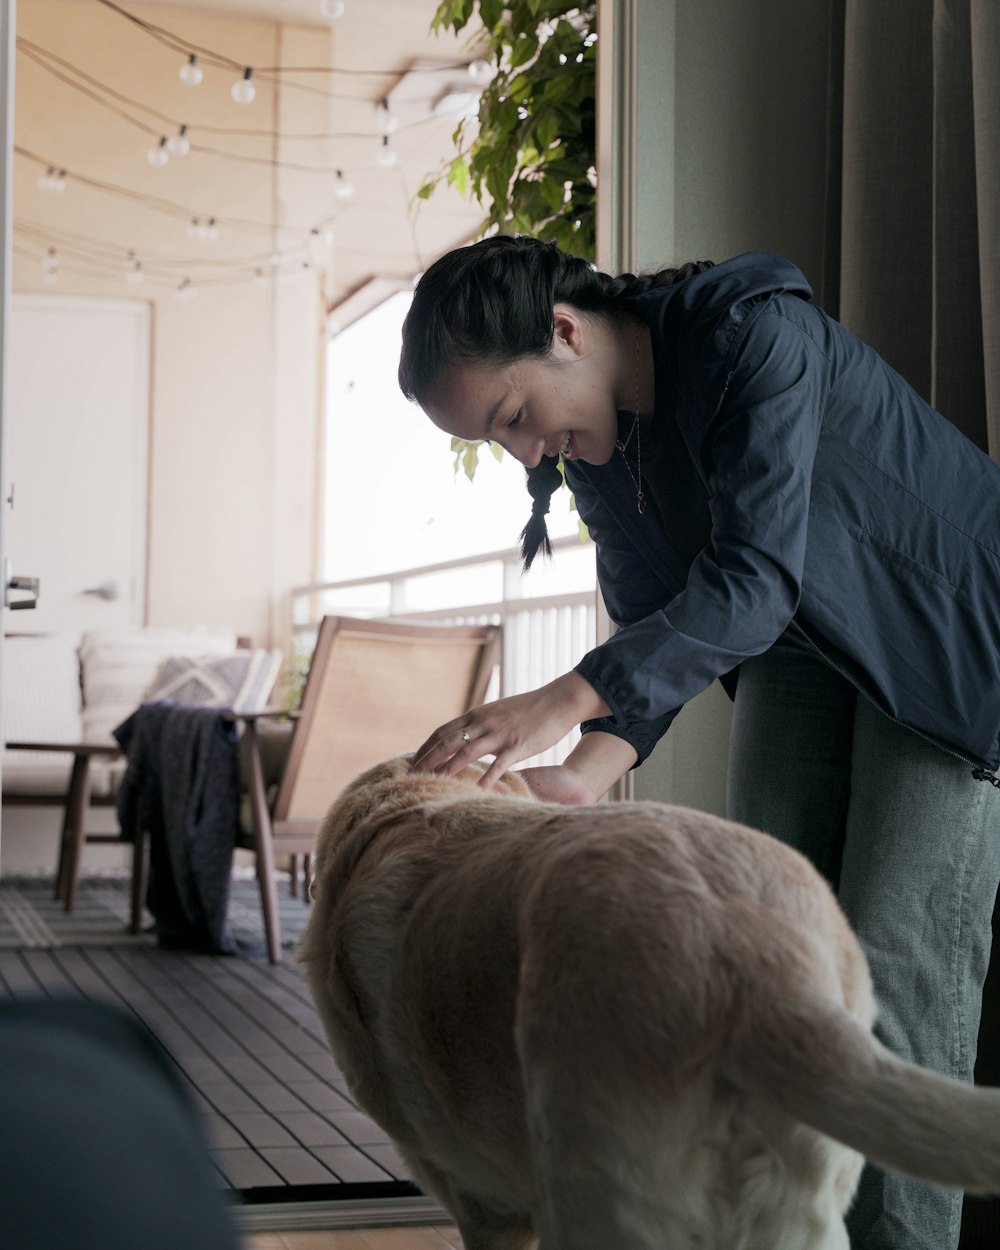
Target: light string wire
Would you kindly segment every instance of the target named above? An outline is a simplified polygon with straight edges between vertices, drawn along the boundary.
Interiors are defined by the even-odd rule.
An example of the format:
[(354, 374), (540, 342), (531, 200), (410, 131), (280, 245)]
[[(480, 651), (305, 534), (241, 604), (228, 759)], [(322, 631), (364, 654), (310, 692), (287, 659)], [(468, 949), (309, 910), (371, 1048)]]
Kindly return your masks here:
[[(356, 139), (371, 142), (382, 137), (376, 132), (349, 131), (310, 135), (287, 136), (279, 131), (248, 131), (200, 126), (196, 123), (182, 123), (105, 86), (55, 55), (18, 38), (18, 51), (52, 76), (118, 116), (136, 128), (155, 138), (162, 138), (162, 129), (151, 126), (101, 97), (97, 92), (89, 89), (47, 63), (45, 56), (69, 68), (81, 78), (108, 94), (156, 117), (173, 130), (179, 130), (183, 124), (188, 134), (199, 131), (283, 140), (289, 138), (322, 140)], [(231, 152), (192, 143), (191, 152), (237, 162), (332, 176), (339, 167), (343, 173), (347, 167), (343, 165), (319, 166)], [(400, 125), (399, 130), (403, 131), (438, 119), (432, 116)], [(356, 176), (358, 169), (352, 168), (347, 171)]]
[[(188, 41), (175, 33), (139, 17), (111, 0), (97, 0), (100, 4), (136, 25), (151, 37), (184, 55), (194, 53), (207, 64), (220, 68), (241, 72), (246, 68), (245, 64)], [(351, 76), (375, 76), (398, 77), (399, 69), (364, 69), (328, 66), (279, 66), (263, 67), (253, 66), (254, 75), (279, 77), (293, 73), (316, 74), (341, 74)], [(422, 67), (414, 66), (408, 73), (435, 73), (452, 69), (466, 69), (469, 62), (459, 61), (451, 64)]]
[(167, 270), (253, 268), (262, 266), (272, 267), (275, 262), (302, 256), (304, 243), (283, 251), (269, 250), (251, 254), (221, 258), (172, 255), (143, 248), (141, 258), (134, 248), (75, 231), (44, 226), (15, 217), (14, 228), (20, 238), (57, 250), (59, 255), (73, 255), (88, 261), (122, 265), (133, 259), (141, 259), (143, 266)]
[[(224, 273), (218, 277), (199, 276), (199, 285), (219, 284), (237, 279), (225, 276), (225, 272), (261, 277), (261, 264), (273, 272), (284, 266), (290, 252), (270, 252), (267, 257), (240, 257), (227, 262), (205, 258), (165, 258), (144, 251), (141, 261), (135, 249), (118, 248), (78, 234), (79, 248), (65, 242), (73, 232), (48, 231), (19, 223), (18, 235), (37, 246), (46, 246), (45, 254), (64, 254), (72, 258), (67, 270), (105, 277), (107, 272), (71, 262), (77, 260), (141, 268), (144, 277), (168, 279), (160, 266), (173, 264), (184, 270), (211, 266)], [(40, 68), (142, 132), (165, 141), (159, 130), (102, 97), (100, 92), (153, 117), (173, 129), (261, 138), (326, 140), (378, 138), (374, 133), (350, 132), (319, 134), (283, 134), (276, 130), (247, 130), (182, 123), (103, 84), (61, 57), (21, 36), (18, 40), (18, 49)], [(150, 210), (198, 224), (202, 220), (232, 230), (298, 237), (294, 253), (300, 255), (311, 237), (318, 235), (335, 220), (331, 215), (309, 228), (213, 216), (189, 209), (172, 201), (75, 173), (16, 144), (15, 153), (101, 193), (118, 196)], [(103, 6), (131, 22), (148, 35), (181, 54), (200, 53), (206, 64), (239, 72), (245, 67), (238, 61), (192, 43), (133, 14), (111, 0), (98, 0)], [(242, 163), (343, 177), (345, 166), (316, 166), (237, 153), (191, 144), (190, 151)], [(357, 76), (381, 75), (399, 78), (399, 70), (367, 70), (329, 66), (279, 66), (254, 68), (254, 74), (278, 79), (293, 73), (340, 73)], [(397, 167), (417, 268), (423, 268), (414, 215), (402, 170)], [(283, 86), (311, 90), (326, 97), (364, 103), (363, 97), (316, 89), (287, 80)], [(465, 61), (453, 65), (413, 66), (407, 73), (432, 72), (469, 68)], [(433, 114), (402, 125), (401, 130), (439, 120)], [(24, 247), (15, 249), (20, 256), (31, 255)], [(54, 66), (62, 66), (69, 74), (60, 73)], [(361, 170), (346, 170), (356, 178)], [(408, 99), (407, 105), (422, 102)]]

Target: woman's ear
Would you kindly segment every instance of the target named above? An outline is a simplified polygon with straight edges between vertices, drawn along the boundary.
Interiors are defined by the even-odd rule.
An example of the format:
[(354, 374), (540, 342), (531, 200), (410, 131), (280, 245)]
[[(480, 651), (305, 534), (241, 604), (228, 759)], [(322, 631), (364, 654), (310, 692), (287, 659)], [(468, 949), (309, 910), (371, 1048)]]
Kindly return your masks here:
[(553, 310), (554, 331), (552, 349), (552, 356), (558, 360), (574, 359), (586, 355), (590, 349), (589, 328), (577, 309), (567, 304), (556, 303)]

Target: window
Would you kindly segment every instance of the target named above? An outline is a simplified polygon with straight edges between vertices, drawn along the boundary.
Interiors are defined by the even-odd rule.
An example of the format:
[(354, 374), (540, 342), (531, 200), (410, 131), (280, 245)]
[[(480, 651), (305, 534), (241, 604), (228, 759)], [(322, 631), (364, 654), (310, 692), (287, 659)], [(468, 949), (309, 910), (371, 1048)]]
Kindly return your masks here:
[[(328, 348), (322, 581), (342, 580), (442, 562), (514, 546), (531, 509), (522, 466), (508, 455), (499, 463), (487, 446), (482, 448), (474, 482), (460, 470), (456, 476), (448, 438), (400, 394), (396, 378), (402, 322), (410, 303), (409, 292), (395, 295), (335, 337)], [(548, 521), (551, 538), (579, 533), (576, 514), (570, 510), (567, 490), (554, 497)], [(594, 585), (592, 553), (584, 567), (582, 587)]]

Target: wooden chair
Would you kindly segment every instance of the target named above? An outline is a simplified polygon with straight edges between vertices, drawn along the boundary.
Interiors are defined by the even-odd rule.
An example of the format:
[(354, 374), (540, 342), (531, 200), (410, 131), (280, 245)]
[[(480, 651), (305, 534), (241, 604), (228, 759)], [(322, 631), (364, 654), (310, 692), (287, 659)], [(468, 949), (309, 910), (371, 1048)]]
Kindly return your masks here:
[[(276, 861), (283, 856), (311, 856), (322, 818), (341, 789), (361, 771), (392, 755), (416, 749), (437, 726), (483, 701), (500, 654), (501, 626), (452, 626), (358, 619), (332, 615), (322, 618), (299, 712), (271, 711), (237, 716), (242, 729), (240, 748), (247, 790), (238, 845), (255, 852), (269, 959), (280, 963), (282, 948), (276, 882)], [(277, 780), (269, 785), (261, 747), (268, 724), (287, 717), (287, 758)], [(133, 908), (133, 929), (138, 932), (138, 916)], [(306, 894), (310, 866), (306, 859)], [(133, 897), (141, 900), (141, 886)]]

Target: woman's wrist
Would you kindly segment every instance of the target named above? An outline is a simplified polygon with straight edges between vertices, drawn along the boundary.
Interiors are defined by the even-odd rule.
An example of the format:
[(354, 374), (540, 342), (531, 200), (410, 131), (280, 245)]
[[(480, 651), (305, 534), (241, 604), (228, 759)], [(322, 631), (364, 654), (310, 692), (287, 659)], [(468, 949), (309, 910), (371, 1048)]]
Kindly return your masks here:
[(549, 698), (556, 699), (565, 710), (573, 725), (577, 725), (586, 720), (598, 718), (610, 715), (610, 709), (591, 684), (574, 669), (551, 682), (547, 688)]
[(616, 735), (593, 730), (583, 735), (580, 741), (567, 757), (563, 766), (580, 778), (581, 786), (587, 788), (589, 802), (596, 802), (606, 794), (616, 782), (634, 766), (638, 758), (635, 748), (626, 740)]

